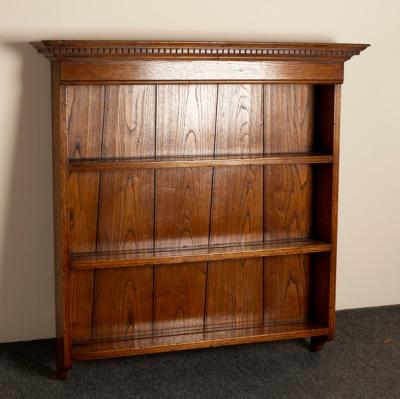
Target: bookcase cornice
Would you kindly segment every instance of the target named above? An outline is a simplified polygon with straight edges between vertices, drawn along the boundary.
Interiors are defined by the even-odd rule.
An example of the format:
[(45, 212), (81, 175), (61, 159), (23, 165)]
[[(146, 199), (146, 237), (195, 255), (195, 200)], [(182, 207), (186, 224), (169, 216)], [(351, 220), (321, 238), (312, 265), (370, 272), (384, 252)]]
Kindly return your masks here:
[(166, 59), (189, 60), (193, 59), (230, 60), (261, 60), (330, 61), (343, 62), (358, 54), (370, 45), (366, 44), (318, 43), (304, 43), (254, 42), (198, 41), (127, 41), (87, 40), (46, 40), (32, 43), (40, 54), (44, 54), (48, 59), (54, 60), (104, 58), (109, 59), (155, 59)]

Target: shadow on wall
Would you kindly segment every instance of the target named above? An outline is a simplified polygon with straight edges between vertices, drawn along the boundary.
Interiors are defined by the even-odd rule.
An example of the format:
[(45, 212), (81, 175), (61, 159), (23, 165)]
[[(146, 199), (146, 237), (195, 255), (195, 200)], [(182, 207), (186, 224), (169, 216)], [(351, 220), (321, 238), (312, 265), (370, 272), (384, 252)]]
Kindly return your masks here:
[(36, 338), (47, 338), (54, 335), (54, 293), (51, 170), (50, 63), (43, 57), (38, 55), (29, 43), (2, 43), (5, 48), (16, 53), (21, 60), (21, 76), (15, 79), (20, 86), (20, 93), (18, 115), (14, 131), (8, 133), (14, 135), (14, 153), (12, 159), (10, 182), (8, 189), (8, 198), (4, 228), (3, 252), (0, 256), (0, 331), (0, 341), (12, 341)]

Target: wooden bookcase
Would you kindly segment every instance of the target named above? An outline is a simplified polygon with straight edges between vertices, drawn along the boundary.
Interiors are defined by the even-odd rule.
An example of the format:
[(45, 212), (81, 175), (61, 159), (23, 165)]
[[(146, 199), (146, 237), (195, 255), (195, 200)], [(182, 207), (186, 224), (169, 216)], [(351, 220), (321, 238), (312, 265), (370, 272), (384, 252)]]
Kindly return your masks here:
[(52, 62), (53, 137), (58, 377), (65, 378), (72, 361), (284, 339), (311, 337), (310, 350), (318, 350), (333, 337), (335, 328), (335, 281), (340, 95), (344, 62), (364, 49), (366, 45), (340, 44), (204, 42), (68, 41), (43, 41), (32, 44)]

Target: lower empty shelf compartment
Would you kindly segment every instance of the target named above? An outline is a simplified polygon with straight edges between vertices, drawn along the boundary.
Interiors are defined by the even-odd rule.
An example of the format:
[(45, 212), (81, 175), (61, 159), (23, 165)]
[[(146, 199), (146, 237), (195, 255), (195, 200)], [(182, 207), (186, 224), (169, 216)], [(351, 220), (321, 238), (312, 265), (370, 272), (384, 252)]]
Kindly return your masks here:
[(284, 339), (292, 339), (316, 336), (323, 336), (328, 334), (328, 328), (318, 323), (306, 322), (296, 322), (292, 323), (238, 328), (230, 328), (205, 331), (193, 330), (182, 331), (179, 335), (169, 335), (147, 336), (135, 339), (94, 341), (86, 343), (77, 343), (73, 344), (73, 356), (75, 360), (83, 360), (121, 356), (126, 356), (191, 349), (260, 342), (270, 341)]
[(102, 268), (140, 266), (145, 265), (178, 263), (219, 260), (228, 259), (251, 258), (270, 256), (289, 255), (313, 253), (328, 252), (332, 249), (329, 243), (311, 239), (298, 239), (296, 240), (289, 240), (236, 244), (217, 245), (176, 249), (155, 249), (130, 252), (88, 253), (76, 253), (71, 255), (71, 267), (74, 269), (97, 269)]

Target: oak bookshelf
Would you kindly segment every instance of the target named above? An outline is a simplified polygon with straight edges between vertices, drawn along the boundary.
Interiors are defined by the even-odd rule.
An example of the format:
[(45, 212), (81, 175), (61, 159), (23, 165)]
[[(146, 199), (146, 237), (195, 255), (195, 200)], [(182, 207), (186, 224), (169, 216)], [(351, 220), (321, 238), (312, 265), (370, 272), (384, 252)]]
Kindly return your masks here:
[(311, 338), (310, 349), (315, 352), (334, 336), (340, 95), (344, 62), (368, 46), (354, 44), (203, 42), (72, 41), (45, 41), (32, 44), (52, 62), (53, 152), (57, 336), (57, 370), (59, 378), (66, 378), (73, 361), (285, 339)]

